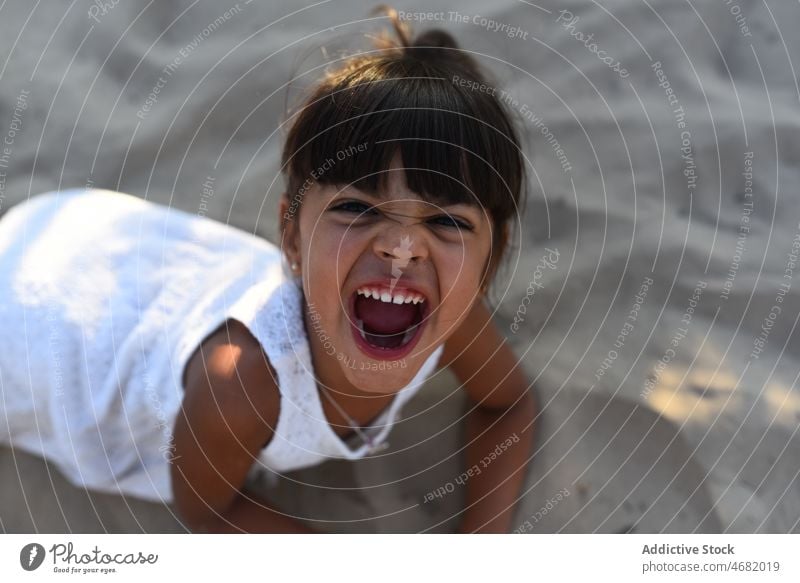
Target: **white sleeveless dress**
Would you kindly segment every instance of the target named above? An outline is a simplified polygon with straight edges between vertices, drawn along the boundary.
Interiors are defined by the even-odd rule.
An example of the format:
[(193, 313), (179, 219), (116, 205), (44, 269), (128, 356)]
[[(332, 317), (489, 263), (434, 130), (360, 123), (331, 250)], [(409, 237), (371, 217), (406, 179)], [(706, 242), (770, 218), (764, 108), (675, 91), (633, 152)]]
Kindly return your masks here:
[[(155, 204), (118, 192), (80, 189), (41, 194), (9, 210), (0, 221), (0, 410), (0, 442), (52, 461), (73, 484), (102, 492), (121, 493), (148, 500), (172, 502), (168, 460), (173, 456), (172, 429), (183, 396), (182, 376), (186, 363), (203, 339), (230, 318), (242, 322), (262, 345), (278, 376), (281, 404), (274, 436), (255, 461), (250, 473), (266, 470), (269, 476), (319, 463), (331, 458), (358, 459), (370, 453), (366, 444), (354, 449), (336, 435), (325, 418), (313, 373), (310, 352), (303, 320), (303, 294), (297, 282), (287, 275), (279, 249), (269, 242), (219, 222)], [(403, 406), (434, 371), (443, 349), (439, 347), (366, 432), (378, 444), (387, 437)]]

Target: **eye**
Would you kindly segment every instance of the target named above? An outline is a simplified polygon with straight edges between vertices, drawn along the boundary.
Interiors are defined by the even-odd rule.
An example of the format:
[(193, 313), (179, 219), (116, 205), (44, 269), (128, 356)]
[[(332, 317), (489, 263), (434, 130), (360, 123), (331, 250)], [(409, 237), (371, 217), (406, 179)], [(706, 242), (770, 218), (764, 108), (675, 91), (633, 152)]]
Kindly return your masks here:
[(472, 231), (473, 229), (472, 225), (451, 215), (439, 215), (428, 220), (428, 222), (436, 225), (463, 230)]
[(376, 211), (370, 206), (362, 202), (354, 200), (347, 200), (331, 208), (331, 210), (350, 214), (365, 215), (374, 214)]

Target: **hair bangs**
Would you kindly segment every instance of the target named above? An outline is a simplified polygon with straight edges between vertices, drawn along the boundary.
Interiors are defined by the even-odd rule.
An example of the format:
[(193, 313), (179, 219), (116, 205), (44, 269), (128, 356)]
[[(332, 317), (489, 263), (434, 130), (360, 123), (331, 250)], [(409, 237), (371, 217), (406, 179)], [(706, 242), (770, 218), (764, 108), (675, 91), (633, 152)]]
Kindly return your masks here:
[[(459, 85), (451, 67), (445, 69), (412, 57), (371, 59), (339, 76), (331, 86), (324, 85), (307, 104), (301, 118), (292, 128), (295, 140), (287, 150), (294, 153), (285, 163), (290, 176), (304, 176), (318, 183), (342, 186), (351, 185), (378, 198), (384, 193), (392, 161), (399, 150), (408, 189), (424, 199), (441, 206), (462, 203), (480, 206), (496, 219), (505, 220), (513, 211), (520, 178), (514, 171), (514, 162), (520, 155), (515, 135), (498, 103), (485, 95)], [(299, 135), (306, 137), (305, 143), (297, 143)]]

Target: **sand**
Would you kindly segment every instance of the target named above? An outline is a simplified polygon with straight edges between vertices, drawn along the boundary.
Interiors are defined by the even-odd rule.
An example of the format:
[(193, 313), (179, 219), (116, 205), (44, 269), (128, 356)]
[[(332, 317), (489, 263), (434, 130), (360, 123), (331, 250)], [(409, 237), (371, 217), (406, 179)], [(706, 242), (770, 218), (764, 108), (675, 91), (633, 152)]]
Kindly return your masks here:
[[(717, 2), (694, 7), (668, 2), (555, 3), (425, 2), (425, 9), (492, 70), (523, 130), (531, 169), (529, 201), (520, 218), (513, 251), (492, 292), (497, 318), (543, 399), (539, 439), (514, 526), (524, 532), (800, 532), (799, 342), (794, 330), (800, 310), (800, 284), (792, 254), (797, 252), (800, 212), (797, 196), (800, 111), (796, 77), (800, 7)], [(38, 192), (87, 184), (119, 190), (220, 220), (275, 240), (275, 203), (284, 183), (277, 173), (289, 79), (307, 72), (288, 95), (289, 102), (318, 74), (324, 44), (329, 58), (360, 43), (358, 33), (375, 29), (364, 3), (334, 1), (311, 9), (288, 3), (216, 3), (191, 3), (77, 3), (70, 9), (7, 1), (0, 13), (0, 212)], [(292, 515), (319, 520), (317, 528), (340, 532), (449, 531), (464, 497), (460, 489), (426, 504), (424, 494), (453, 480), (461, 471), (459, 421), (466, 403), (446, 373), (435, 378), (408, 407), (392, 435), (390, 455), (353, 463), (336, 461), (284, 477), (276, 487), (253, 483)], [(4, 448), (0, 454), (0, 528), (5, 532), (164, 532), (185, 530), (169, 507), (74, 489), (43, 461)], [(424, 439), (441, 430), (435, 449)], [(395, 5), (414, 16), (410, 2)]]

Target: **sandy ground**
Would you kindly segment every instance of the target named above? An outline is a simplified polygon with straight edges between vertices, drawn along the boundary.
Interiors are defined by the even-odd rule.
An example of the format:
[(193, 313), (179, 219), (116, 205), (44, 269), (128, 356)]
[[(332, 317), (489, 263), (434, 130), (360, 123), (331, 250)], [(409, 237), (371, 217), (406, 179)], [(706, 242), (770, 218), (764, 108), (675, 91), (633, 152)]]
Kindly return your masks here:
[[(799, 339), (793, 333), (800, 310), (800, 280), (790, 254), (800, 229), (800, 203), (797, 198), (800, 110), (797, 80), (800, 7), (749, 2), (680, 4), (669, 1), (545, 2), (470, 2), (425, 2), (425, 12), (442, 12), (440, 22), (492, 70), (519, 117), (531, 166), (530, 198), (519, 225), (515, 247), (493, 293), (499, 321), (544, 399), (538, 449), (514, 523), (530, 532), (800, 532)], [(275, 2), (122, 2), (105, 11), (90, 2), (75, 2), (70, 10), (16, 0), (3, 3), (0, 16), (0, 212), (38, 192), (89, 184), (115, 189), (214, 218), (273, 239), (275, 232), (275, 203), (283, 185), (277, 172), (289, 78), (303, 76), (288, 99), (313, 80), (325, 58), (361, 43), (359, 33), (376, 30), (363, 3), (333, 1), (317, 7)], [(411, 404), (392, 435), (392, 455), (354, 463), (336, 462), (290, 475), (267, 493), (288, 513), (321, 521), (317, 527), (333, 531), (448, 531), (464, 494), (459, 490), (426, 504), (424, 494), (453, 480), (461, 471), (458, 422), (465, 403), (446, 374), (433, 380)], [(0, 527), (4, 532), (183, 531), (168, 507), (75, 490), (49, 466), (23, 453), (0, 450)], [(441, 431), (441, 445), (428, 448), (420, 437)], [(203, 182), (213, 181), (214, 197), (202, 197)], [(410, 2), (396, 2), (397, 9), (416, 11)]]

